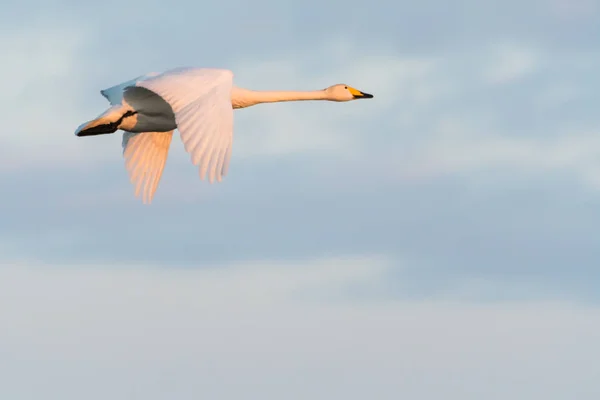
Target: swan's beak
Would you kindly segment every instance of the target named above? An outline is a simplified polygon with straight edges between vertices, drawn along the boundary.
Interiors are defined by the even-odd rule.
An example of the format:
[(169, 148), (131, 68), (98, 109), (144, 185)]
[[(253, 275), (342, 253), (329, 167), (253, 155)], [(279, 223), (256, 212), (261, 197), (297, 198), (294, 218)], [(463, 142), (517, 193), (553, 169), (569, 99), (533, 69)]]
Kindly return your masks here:
[(368, 93), (363, 92), (359, 92), (359, 94), (358, 95), (354, 95), (355, 98), (373, 98), (373, 95)]
[(366, 93), (350, 87), (348, 87), (348, 89), (355, 99), (368, 98), (373, 98), (373, 95), (368, 93)]

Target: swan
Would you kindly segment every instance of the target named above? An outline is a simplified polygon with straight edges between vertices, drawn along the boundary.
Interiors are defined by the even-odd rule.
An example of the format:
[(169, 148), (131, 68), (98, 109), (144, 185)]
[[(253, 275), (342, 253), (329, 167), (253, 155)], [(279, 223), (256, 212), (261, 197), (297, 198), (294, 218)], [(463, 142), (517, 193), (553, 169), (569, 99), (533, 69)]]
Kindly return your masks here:
[(143, 204), (151, 204), (165, 166), (174, 130), (178, 130), (186, 151), (191, 157), (192, 163), (199, 167), (200, 177), (204, 181), (207, 175), (211, 184), (216, 180), (220, 182), (227, 173), (232, 150), (233, 136), (233, 110), (250, 107), (258, 104), (291, 101), (320, 100), (343, 102), (359, 99), (373, 98), (373, 95), (358, 90), (345, 84), (337, 84), (322, 90), (308, 91), (256, 91), (233, 86), (233, 71), (223, 69), (185, 67), (168, 70), (161, 73), (152, 72), (100, 91), (110, 104), (108, 109), (93, 120), (81, 124), (75, 131), (77, 138), (114, 133), (118, 130), (123, 130), (122, 148), (125, 165), (131, 182), (135, 187), (135, 197), (142, 195)]

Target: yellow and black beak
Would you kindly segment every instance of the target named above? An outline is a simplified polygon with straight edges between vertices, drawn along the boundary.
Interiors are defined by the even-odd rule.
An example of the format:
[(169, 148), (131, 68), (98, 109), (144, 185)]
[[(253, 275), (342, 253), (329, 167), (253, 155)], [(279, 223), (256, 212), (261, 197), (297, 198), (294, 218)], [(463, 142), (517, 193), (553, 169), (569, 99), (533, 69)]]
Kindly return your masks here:
[(348, 87), (348, 89), (355, 99), (368, 98), (373, 98), (374, 96), (372, 94), (366, 93), (350, 87)]

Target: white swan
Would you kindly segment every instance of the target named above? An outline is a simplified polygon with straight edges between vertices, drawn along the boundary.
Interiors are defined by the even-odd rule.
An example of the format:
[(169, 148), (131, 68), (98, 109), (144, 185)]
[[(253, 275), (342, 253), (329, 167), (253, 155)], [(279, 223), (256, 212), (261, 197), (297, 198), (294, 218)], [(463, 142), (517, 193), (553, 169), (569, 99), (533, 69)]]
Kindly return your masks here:
[(174, 129), (179, 131), (186, 151), (190, 154), (193, 164), (199, 167), (202, 180), (208, 172), (210, 182), (219, 181), (226, 175), (232, 150), (233, 132), (233, 109), (248, 107), (262, 103), (309, 100), (325, 100), (341, 102), (374, 97), (370, 94), (365, 93), (344, 84), (338, 84), (318, 91), (256, 91), (239, 88), (233, 85), (233, 74), (230, 70), (199, 68), (179, 68), (160, 73), (150, 73), (101, 91), (102, 95), (110, 102), (110, 108), (93, 120), (80, 125), (74, 134), (79, 137), (113, 133), (119, 130), (125, 131), (122, 144), (124, 157), (131, 182), (136, 186), (135, 197), (142, 193), (143, 203), (151, 203), (162, 175)]

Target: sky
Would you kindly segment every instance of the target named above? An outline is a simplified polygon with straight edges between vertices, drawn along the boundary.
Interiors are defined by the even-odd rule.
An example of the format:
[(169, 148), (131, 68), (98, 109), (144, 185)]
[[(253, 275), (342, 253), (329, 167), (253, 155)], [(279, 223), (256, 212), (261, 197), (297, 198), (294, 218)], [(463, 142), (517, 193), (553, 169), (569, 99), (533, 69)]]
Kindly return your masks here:
[[(2, 5), (0, 38), (3, 133), (0, 137), (0, 352), (0, 398), (19, 400), (132, 399), (400, 399), (597, 399), (600, 393), (597, 334), (600, 327), (600, 120), (596, 108), (600, 98), (600, 5), (593, 0), (421, 1), (280, 2), (273, 0), (214, 2), (104, 1), (100, 3), (29, 0)], [(76, 138), (75, 128), (107, 109), (100, 90), (140, 75), (184, 65), (232, 69), (236, 86), (261, 90), (314, 90), (342, 82), (374, 95), (373, 99), (346, 103), (312, 102), (269, 104), (235, 111), (233, 155), (228, 175), (221, 184), (202, 181), (175, 135), (162, 181), (150, 207), (135, 197), (122, 159), (121, 134)]]

